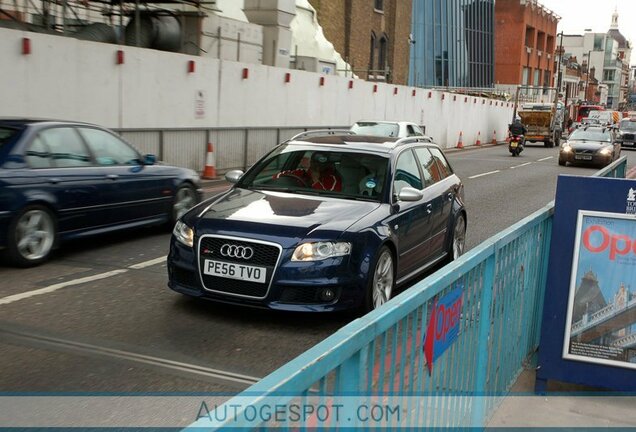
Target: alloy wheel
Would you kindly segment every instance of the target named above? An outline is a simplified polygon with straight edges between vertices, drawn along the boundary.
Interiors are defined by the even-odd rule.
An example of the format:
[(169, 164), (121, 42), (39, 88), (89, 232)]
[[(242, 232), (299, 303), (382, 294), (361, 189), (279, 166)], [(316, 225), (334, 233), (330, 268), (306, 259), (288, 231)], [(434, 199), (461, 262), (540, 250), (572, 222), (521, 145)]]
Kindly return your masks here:
[(173, 216), (175, 221), (180, 218), (191, 208), (196, 204), (196, 196), (194, 191), (190, 186), (186, 186), (179, 188), (176, 194), (174, 203), (173, 208)]
[(15, 242), (18, 253), (27, 261), (34, 261), (42, 259), (48, 255), (54, 244), (55, 234), (54, 222), (50, 214), (44, 210), (40, 209), (27, 210), (16, 223)]
[(459, 258), (464, 252), (465, 246), (465, 242), (466, 226), (464, 217), (461, 215), (459, 215), (455, 224), (453, 236), (453, 242), (452, 246), (453, 260)]
[(382, 252), (377, 262), (374, 273), (373, 280), (373, 307), (377, 308), (381, 306), (391, 298), (394, 282), (393, 260), (390, 251), (385, 249)]

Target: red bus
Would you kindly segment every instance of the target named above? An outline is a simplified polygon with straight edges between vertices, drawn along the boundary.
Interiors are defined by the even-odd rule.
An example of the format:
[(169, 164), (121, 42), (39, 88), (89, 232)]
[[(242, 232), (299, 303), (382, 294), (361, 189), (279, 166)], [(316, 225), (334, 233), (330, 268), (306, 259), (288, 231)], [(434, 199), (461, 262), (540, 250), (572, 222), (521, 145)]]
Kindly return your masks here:
[(590, 111), (596, 110), (599, 111), (603, 111), (606, 109), (601, 105), (579, 105), (576, 117), (576, 122), (581, 122), (583, 118), (585, 118), (589, 116)]

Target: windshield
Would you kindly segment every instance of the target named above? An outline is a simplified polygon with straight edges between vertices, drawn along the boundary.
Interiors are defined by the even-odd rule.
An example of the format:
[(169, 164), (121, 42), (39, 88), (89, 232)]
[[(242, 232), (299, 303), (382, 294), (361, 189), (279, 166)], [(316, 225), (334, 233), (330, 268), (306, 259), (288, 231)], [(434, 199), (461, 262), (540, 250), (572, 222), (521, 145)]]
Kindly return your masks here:
[(609, 130), (603, 129), (587, 129), (589, 130), (582, 129), (578, 129), (573, 132), (569, 139), (569, 140), (574, 141), (578, 140), (583, 141), (592, 141), (611, 142), (611, 136)]
[(237, 186), (243, 188), (254, 190), (268, 190), (292, 193), (333, 196), (351, 199), (359, 199), (376, 201), (381, 199), (384, 188), (389, 159), (383, 156), (338, 150), (302, 147), (295, 146), (280, 146), (245, 174)]
[(2, 146), (11, 140), (19, 131), (18, 129), (4, 127), (0, 127), (0, 147)]
[(399, 133), (399, 126), (396, 124), (388, 123), (366, 122), (358, 122), (350, 129), (357, 134), (364, 135), (380, 136), (391, 137), (397, 137)]
[(636, 131), (636, 121), (632, 121), (628, 119), (620, 121), (620, 130), (623, 131)]

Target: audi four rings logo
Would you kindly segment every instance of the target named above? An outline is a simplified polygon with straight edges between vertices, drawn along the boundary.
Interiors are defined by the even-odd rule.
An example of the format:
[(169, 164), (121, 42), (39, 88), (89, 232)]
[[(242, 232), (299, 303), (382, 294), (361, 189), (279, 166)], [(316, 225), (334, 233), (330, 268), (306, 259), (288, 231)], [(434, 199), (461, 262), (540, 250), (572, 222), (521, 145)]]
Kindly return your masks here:
[(226, 244), (224, 244), (220, 250), (221, 255), (227, 257), (247, 260), (251, 259), (254, 255), (254, 251), (251, 247)]

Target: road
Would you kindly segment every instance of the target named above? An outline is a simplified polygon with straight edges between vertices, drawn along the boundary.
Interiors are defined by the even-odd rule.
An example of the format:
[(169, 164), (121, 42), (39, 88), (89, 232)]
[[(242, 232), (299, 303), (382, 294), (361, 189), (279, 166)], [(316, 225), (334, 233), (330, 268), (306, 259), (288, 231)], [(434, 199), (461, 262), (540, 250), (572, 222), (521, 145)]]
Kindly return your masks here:
[[(120, 234), (66, 245), (45, 265), (31, 269), (0, 268), (0, 392), (221, 392), (233, 394), (269, 373), (331, 334), (353, 318), (350, 314), (326, 315), (289, 314), (212, 304), (189, 299), (167, 289), (164, 257), (167, 253), (169, 233), (160, 229), (149, 229), (138, 232)], [(467, 246), (471, 248), (550, 202), (554, 198), (557, 174), (589, 175), (597, 169), (557, 166), (557, 150), (536, 146), (527, 148), (520, 158), (512, 158), (504, 146), (448, 152), (453, 167), (465, 183), (466, 204), (469, 212)], [(630, 167), (636, 163), (635, 153), (628, 153)], [(207, 191), (209, 197), (219, 190), (217, 186)]]

